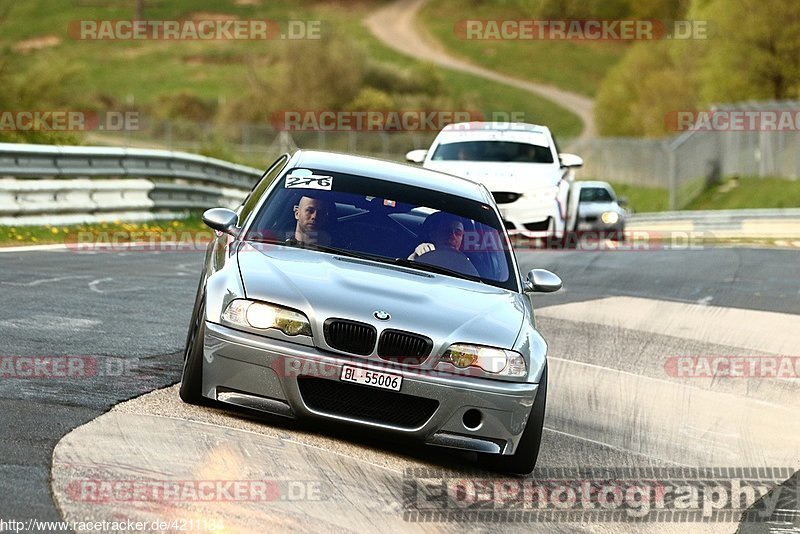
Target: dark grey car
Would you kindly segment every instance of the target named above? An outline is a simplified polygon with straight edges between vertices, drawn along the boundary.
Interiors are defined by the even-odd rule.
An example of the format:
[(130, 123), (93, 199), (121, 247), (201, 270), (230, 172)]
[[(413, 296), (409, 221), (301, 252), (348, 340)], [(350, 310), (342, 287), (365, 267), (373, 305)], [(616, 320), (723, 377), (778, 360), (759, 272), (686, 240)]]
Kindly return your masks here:
[(542, 431), (547, 387), (546, 343), (536, 330), (529, 293), (556, 291), (562, 284), (556, 275), (535, 269), (522, 280), (496, 205), (486, 187), (471, 181), (412, 166), (332, 153), (300, 151), (277, 159), (236, 212), (218, 207), (205, 213), (204, 221), (218, 232), (207, 253), (187, 341), (180, 396), (185, 402), (202, 403), (211, 400), (288, 417), (336, 420), (416, 438), (430, 444), (474, 451), (490, 466), (510, 472), (529, 473), (535, 465)]

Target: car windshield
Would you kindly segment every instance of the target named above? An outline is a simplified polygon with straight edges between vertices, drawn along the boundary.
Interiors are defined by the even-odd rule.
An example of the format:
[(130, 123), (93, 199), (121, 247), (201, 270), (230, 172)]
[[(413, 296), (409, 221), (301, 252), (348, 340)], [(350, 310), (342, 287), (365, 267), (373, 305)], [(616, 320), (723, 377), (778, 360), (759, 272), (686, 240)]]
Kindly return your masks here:
[(441, 144), (437, 147), (432, 157), (433, 161), (457, 160), (471, 161), (494, 162), (548, 163), (553, 163), (553, 156), (549, 147), (526, 143), (507, 141), (465, 141)]
[(607, 189), (600, 187), (586, 187), (581, 189), (579, 200), (581, 202), (612, 202), (613, 199), (610, 193)]
[(287, 246), (299, 246), (322, 251), (349, 255), (477, 281), (512, 290), (518, 290), (517, 280), (512, 274), (512, 261), (503, 224), (490, 205), (447, 193), (354, 175), (326, 171), (321, 169), (293, 169), (281, 177), (249, 227), (244, 238), (249, 241), (264, 241)]

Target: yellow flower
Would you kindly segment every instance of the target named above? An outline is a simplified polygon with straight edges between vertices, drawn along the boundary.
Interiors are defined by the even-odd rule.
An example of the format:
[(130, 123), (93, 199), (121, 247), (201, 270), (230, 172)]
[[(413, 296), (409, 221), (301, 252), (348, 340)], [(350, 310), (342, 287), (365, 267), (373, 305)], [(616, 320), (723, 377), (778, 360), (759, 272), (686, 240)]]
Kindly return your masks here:
[(52, 234), (57, 234), (59, 233), (59, 229), (57, 227), (54, 227), (50, 229)]

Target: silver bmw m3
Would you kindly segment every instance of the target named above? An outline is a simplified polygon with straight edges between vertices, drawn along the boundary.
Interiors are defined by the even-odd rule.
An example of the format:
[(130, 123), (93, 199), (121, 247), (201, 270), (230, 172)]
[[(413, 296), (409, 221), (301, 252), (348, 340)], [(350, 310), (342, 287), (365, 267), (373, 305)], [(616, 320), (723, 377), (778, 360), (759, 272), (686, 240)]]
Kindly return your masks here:
[(276, 160), (236, 211), (215, 207), (204, 214), (204, 222), (218, 234), (208, 248), (187, 338), (180, 396), (187, 403), (201, 404), (214, 401), (286, 417), (327, 419), (404, 435), (434, 445), (474, 451), (485, 466), (511, 473), (531, 473), (538, 455), (545, 409), (547, 383), (546, 344), (536, 329), (529, 293), (557, 291), (562, 281), (549, 271), (534, 269), (522, 279), (496, 204), (487, 189), (478, 183), (425, 169), (368, 158), (321, 152), (299, 151)]

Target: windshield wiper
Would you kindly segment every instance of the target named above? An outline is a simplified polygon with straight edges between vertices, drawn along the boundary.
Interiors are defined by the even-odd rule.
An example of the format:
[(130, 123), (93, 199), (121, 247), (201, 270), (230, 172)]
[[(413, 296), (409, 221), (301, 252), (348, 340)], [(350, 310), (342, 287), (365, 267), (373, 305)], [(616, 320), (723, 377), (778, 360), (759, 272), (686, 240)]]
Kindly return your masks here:
[(394, 258), (393, 263), (408, 267), (416, 268), (427, 271), (463, 278), (481, 283), (484, 283), (482, 279), (478, 276), (468, 274), (455, 270), (428, 263), (412, 260), (405, 258)]
[(308, 248), (314, 250), (352, 257), (367, 260), (376, 261), (387, 260), (383, 256), (349, 250), (350, 249), (345, 249), (323, 245), (303, 243), (304, 244), (294, 245), (303, 248)]

